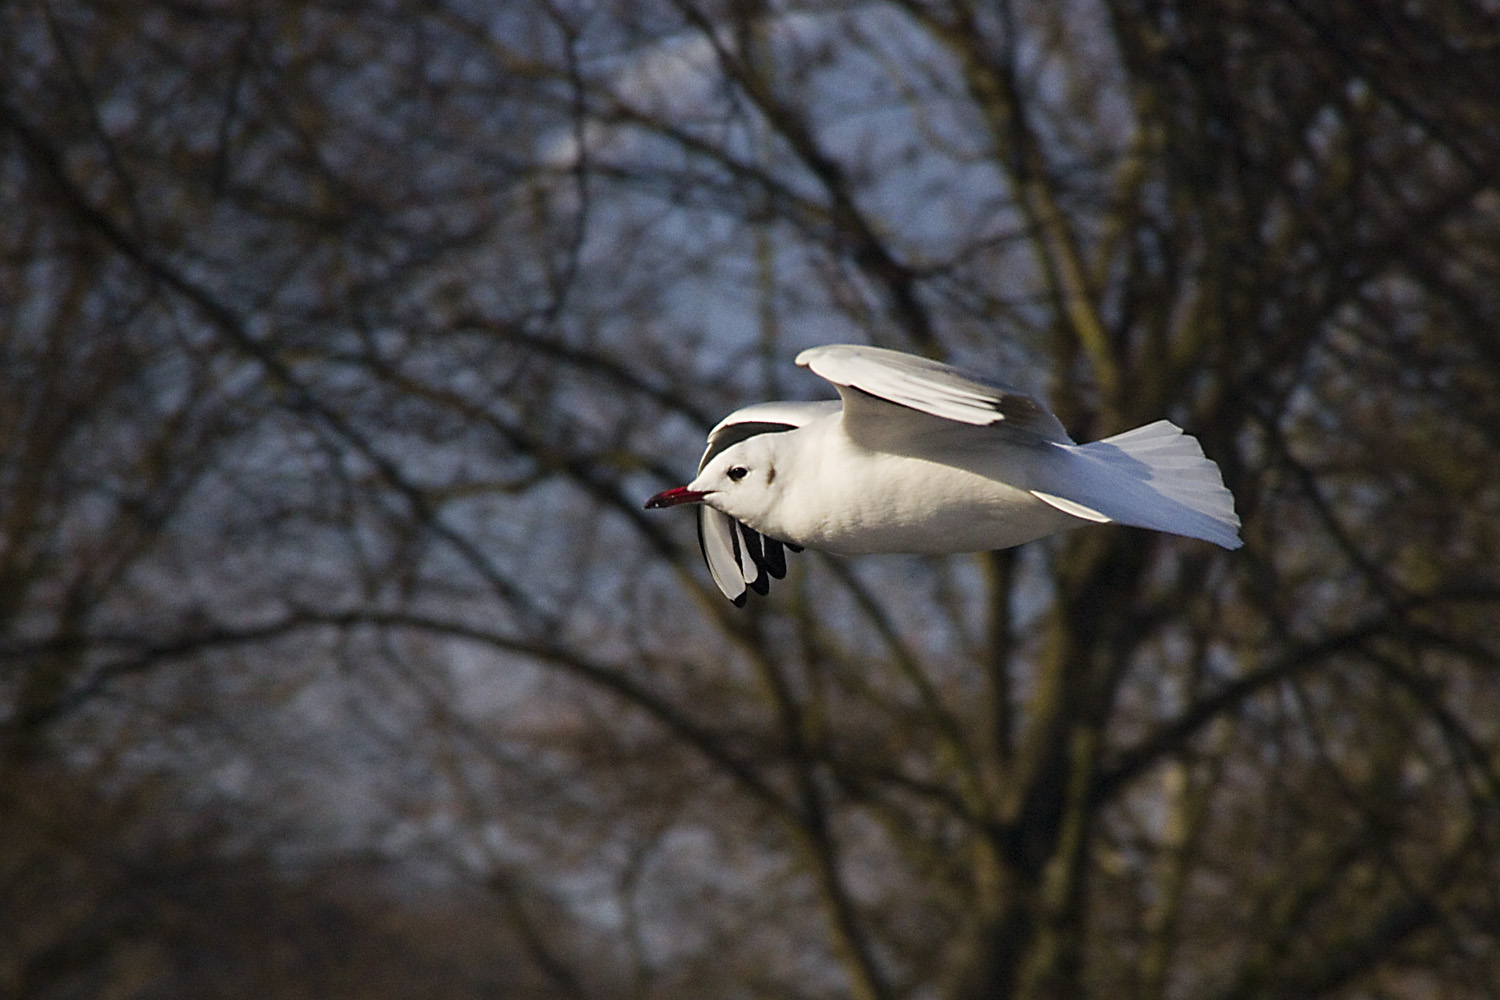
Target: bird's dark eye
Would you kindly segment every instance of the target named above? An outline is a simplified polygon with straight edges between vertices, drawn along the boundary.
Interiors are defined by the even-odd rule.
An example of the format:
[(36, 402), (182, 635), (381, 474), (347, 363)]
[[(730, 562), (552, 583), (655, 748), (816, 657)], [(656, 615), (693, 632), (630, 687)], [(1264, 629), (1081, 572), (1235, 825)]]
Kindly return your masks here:
[(728, 469), (726, 474), (731, 481), (737, 482), (743, 479), (748, 473), (748, 468), (741, 466), (735, 466)]

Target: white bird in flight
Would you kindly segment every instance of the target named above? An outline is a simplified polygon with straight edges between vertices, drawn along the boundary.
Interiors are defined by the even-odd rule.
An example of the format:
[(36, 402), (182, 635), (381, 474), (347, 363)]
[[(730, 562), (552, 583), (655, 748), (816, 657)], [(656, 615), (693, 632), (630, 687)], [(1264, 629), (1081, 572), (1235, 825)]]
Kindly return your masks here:
[(1072, 441), (1055, 415), (1031, 397), (1003, 384), (918, 356), (867, 346), (831, 345), (803, 350), (795, 361), (837, 386), (841, 401), (759, 403), (735, 411), (712, 429), (694, 481), (650, 497), (646, 509), (698, 503), (700, 547), (717, 586), (736, 605), (744, 605), (748, 589), (763, 594), (787, 571), (784, 549), (812, 548), (840, 554), (972, 552), (1013, 547), (1087, 522), (1124, 524), (1205, 540), (1231, 550), (1241, 546), (1233, 497), (1195, 438), (1165, 419), (1086, 445)]

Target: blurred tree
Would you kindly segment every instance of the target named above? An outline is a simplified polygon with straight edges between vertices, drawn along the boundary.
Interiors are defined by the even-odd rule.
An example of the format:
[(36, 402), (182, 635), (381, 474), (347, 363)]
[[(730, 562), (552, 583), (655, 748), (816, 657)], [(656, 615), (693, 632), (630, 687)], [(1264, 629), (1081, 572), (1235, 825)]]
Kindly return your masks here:
[[(895, 997), (1475, 997), (1500, 994), (1500, 577), (1500, 337), (1500, 50), (1489, 3), (1100, 0), (795, 5), (668, 3), (115, 4), (10, 0), (0, 23), (0, 822), (3, 991), (14, 996), (349, 993), (426, 995)], [(1239, 552), (1113, 527), (977, 558), (839, 560), (806, 554), (770, 599), (731, 609), (700, 566), (687, 517), (647, 516), (639, 500), (690, 470), (707, 425), (748, 400), (827, 392), (788, 364), (800, 346), (861, 340), (942, 356), (1043, 390), (1078, 438), (1170, 416), (1199, 436), (1238, 496), (1248, 545)]]

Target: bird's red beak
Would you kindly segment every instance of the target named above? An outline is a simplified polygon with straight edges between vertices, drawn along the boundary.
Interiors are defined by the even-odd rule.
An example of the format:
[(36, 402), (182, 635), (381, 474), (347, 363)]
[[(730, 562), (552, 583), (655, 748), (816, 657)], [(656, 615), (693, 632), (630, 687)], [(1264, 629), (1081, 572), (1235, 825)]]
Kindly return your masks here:
[(684, 504), (701, 502), (708, 493), (691, 490), (684, 486), (666, 490), (651, 497), (644, 504), (645, 509), (652, 509), (665, 508)]

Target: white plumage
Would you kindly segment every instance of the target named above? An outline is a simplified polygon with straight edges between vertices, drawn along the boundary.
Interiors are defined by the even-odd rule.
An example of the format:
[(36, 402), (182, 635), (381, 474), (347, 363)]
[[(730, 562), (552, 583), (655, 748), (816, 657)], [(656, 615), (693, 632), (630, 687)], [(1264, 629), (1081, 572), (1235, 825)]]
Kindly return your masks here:
[(771, 578), (785, 574), (784, 545), (845, 553), (947, 553), (1007, 548), (1089, 522), (1113, 522), (1197, 538), (1232, 549), (1241, 545), (1232, 495), (1196, 440), (1165, 419), (1091, 444), (1074, 443), (1053, 414), (1025, 393), (925, 358), (883, 349), (851, 345), (832, 345), (804, 350), (795, 361), (836, 385), (842, 401), (759, 403), (734, 412), (712, 430), (694, 482), (653, 496), (647, 508), (698, 502), (700, 543), (716, 584), (734, 603), (743, 604), (748, 588), (765, 594)]

